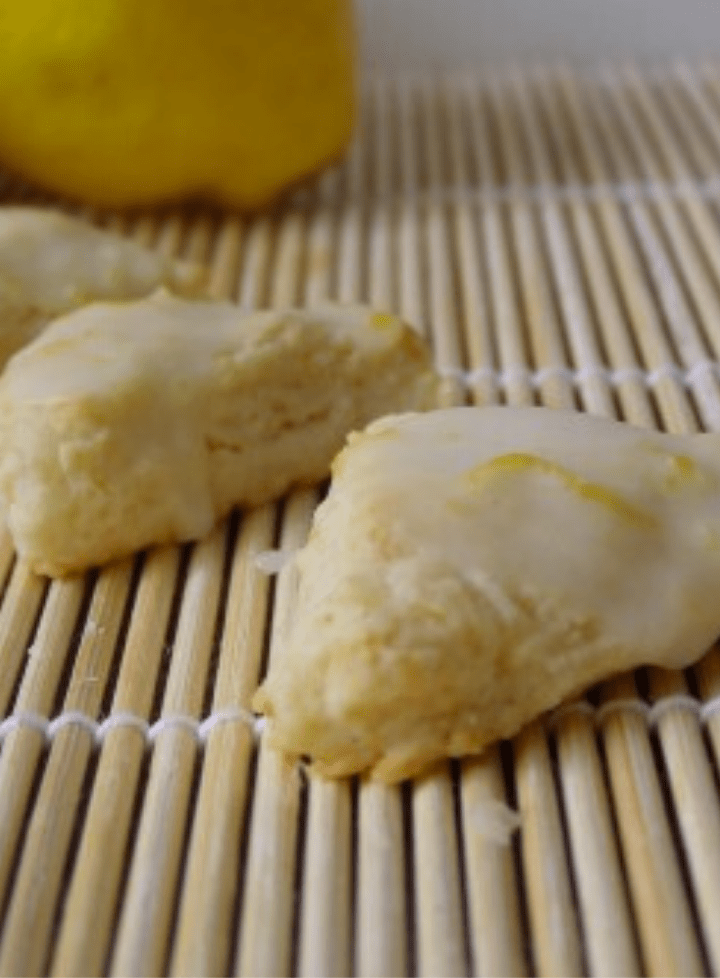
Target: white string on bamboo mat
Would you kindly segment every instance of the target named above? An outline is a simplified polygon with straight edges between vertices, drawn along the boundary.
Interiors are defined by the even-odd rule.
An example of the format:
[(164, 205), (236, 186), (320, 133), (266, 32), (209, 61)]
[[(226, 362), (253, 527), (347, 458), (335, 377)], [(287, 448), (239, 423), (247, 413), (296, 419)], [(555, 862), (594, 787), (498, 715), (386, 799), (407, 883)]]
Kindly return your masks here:
[[(442, 189), (438, 193), (449, 202), (473, 199), (476, 203), (592, 203), (613, 200), (625, 204), (689, 199), (716, 200), (720, 195), (720, 176), (702, 180), (685, 179), (665, 182), (651, 180), (618, 183), (572, 184), (540, 184), (523, 187), (514, 186), (467, 188), (461, 187)], [(429, 191), (422, 195), (434, 199), (439, 191)]]
[(635, 714), (644, 719), (650, 728), (656, 727), (668, 713), (678, 710), (689, 712), (696, 716), (699, 722), (706, 723), (720, 713), (720, 694), (706, 701), (701, 701), (688, 694), (679, 693), (666, 696), (653, 703), (649, 703), (637, 697), (628, 697), (611, 700), (596, 706), (584, 700), (563, 704), (547, 715), (547, 724), (550, 729), (556, 729), (563, 719), (569, 716), (582, 716), (592, 720), (596, 728), (602, 728), (608, 718), (614, 715)]
[[(624, 182), (601, 182), (589, 184), (552, 184), (481, 186), (471, 184), (422, 188), (412, 193), (405, 191), (393, 193), (391, 199), (398, 204), (410, 204), (422, 207), (434, 204), (450, 205), (547, 204), (564, 204), (573, 203), (588, 204), (612, 201), (626, 205), (644, 202), (680, 201), (690, 199), (716, 202), (720, 196), (720, 175), (702, 180), (682, 179), (671, 181), (644, 180)], [(312, 191), (297, 192), (292, 199), (296, 206), (305, 206)]]
[(60, 731), (68, 727), (83, 728), (92, 738), (97, 747), (101, 746), (109, 732), (116, 729), (133, 729), (142, 735), (148, 746), (152, 746), (159, 736), (169, 730), (182, 729), (194, 737), (201, 746), (205, 744), (212, 730), (219, 726), (231, 723), (239, 723), (248, 727), (258, 737), (265, 727), (265, 718), (238, 707), (214, 712), (201, 720), (190, 716), (180, 714), (163, 717), (151, 724), (143, 718), (132, 713), (120, 712), (112, 714), (100, 722), (79, 711), (66, 711), (50, 719), (29, 711), (22, 711), (10, 715), (0, 723), (0, 745), (14, 731), (21, 728), (33, 729), (42, 735), (46, 742), (51, 743)]
[[(169, 715), (151, 723), (136, 714), (121, 712), (109, 715), (105, 720), (98, 721), (80, 711), (66, 711), (50, 719), (30, 711), (21, 711), (10, 715), (0, 723), (0, 746), (11, 733), (23, 728), (35, 730), (50, 744), (61, 730), (70, 727), (80, 728), (91, 736), (96, 746), (100, 747), (111, 730), (133, 729), (140, 733), (149, 748), (165, 731), (181, 729), (190, 734), (203, 747), (212, 730), (219, 726), (230, 723), (239, 723), (248, 727), (257, 738), (261, 735), (265, 727), (265, 719), (239, 707), (213, 712), (202, 720), (185, 715)], [(703, 702), (687, 694), (672, 694), (650, 704), (636, 697), (611, 700), (598, 706), (583, 700), (564, 704), (549, 713), (546, 721), (549, 728), (554, 729), (566, 716), (579, 715), (589, 718), (600, 729), (611, 715), (634, 713), (642, 717), (650, 728), (655, 727), (667, 713), (677, 710), (689, 711), (703, 724), (720, 714), (720, 695)]]
[(539, 390), (546, 382), (556, 379), (564, 380), (576, 387), (592, 379), (600, 379), (615, 388), (629, 381), (638, 382), (651, 389), (667, 378), (671, 378), (690, 390), (705, 374), (720, 379), (720, 362), (713, 360), (701, 360), (687, 370), (671, 362), (664, 363), (651, 370), (634, 367), (611, 369), (598, 364), (575, 369), (559, 365), (547, 366), (533, 370), (519, 365), (501, 369), (490, 367), (481, 367), (470, 370), (452, 366), (442, 366), (437, 369), (440, 376), (458, 381), (468, 386), (492, 381), (501, 388), (506, 388), (514, 383), (521, 382)]

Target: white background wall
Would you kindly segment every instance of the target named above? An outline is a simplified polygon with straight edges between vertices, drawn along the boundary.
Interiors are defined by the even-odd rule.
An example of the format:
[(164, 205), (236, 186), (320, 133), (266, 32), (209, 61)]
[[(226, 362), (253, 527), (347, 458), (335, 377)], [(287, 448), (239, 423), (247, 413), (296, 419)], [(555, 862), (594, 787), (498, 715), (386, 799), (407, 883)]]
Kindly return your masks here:
[(387, 70), (425, 71), (436, 68), (460, 69), (473, 65), (499, 65), (510, 60), (518, 62), (567, 60), (588, 65), (631, 57), (644, 61), (667, 61), (675, 57), (695, 58), (714, 55), (720, 57), (720, 0), (356, 0), (364, 64)]

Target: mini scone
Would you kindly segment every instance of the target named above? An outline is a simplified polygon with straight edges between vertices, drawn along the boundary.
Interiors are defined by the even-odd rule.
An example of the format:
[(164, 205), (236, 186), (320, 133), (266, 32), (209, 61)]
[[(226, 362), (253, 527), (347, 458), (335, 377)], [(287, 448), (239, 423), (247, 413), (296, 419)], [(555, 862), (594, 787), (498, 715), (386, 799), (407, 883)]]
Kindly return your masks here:
[(503, 407), (451, 409), (383, 418), (354, 436), (334, 463), (330, 493), (317, 510), (308, 542), (294, 560), (299, 582), (296, 614), (281, 656), (254, 697), (253, 708), (268, 715), (269, 742), (291, 755), (308, 755), (316, 771), (331, 777), (365, 771), (390, 783), (416, 774), (436, 759), (478, 752), (495, 740), (512, 736), (533, 718), (609, 675), (646, 663), (680, 668), (699, 658), (720, 632), (720, 435), (677, 437), (577, 413)]
[(190, 302), (161, 291), (145, 301), (94, 304), (59, 319), (10, 360), (0, 380), (0, 494), (4, 498), (7, 522), (19, 554), (37, 571), (56, 576), (100, 564), (151, 544), (200, 538), (235, 505), (257, 504), (279, 496), (296, 483), (312, 483), (325, 477), (348, 432), (389, 411), (432, 407), (437, 385), (427, 348), (415, 331), (397, 318), (359, 306), (329, 306), (309, 311), (244, 313), (229, 302)]
[(54, 318), (95, 300), (140, 298), (147, 296), (163, 285), (182, 295), (193, 296), (200, 294), (206, 283), (207, 272), (199, 265), (169, 259), (128, 239), (97, 229), (82, 221), (53, 210), (29, 207), (8, 206), (0, 208), (0, 370), (14, 352), (30, 341)]

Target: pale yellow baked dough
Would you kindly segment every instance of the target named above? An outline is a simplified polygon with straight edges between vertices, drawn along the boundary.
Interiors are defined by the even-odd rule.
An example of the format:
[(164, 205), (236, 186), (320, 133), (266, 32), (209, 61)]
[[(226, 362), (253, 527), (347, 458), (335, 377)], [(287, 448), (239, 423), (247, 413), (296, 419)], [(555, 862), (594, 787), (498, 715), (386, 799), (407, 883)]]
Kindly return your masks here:
[(348, 432), (389, 411), (433, 406), (437, 385), (427, 348), (415, 331), (393, 316), (377, 313), (363, 306), (330, 306), (310, 311), (243, 313), (231, 302), (186, 302), (163, 291), (144, 301), (90, 305), (55, 322), (10, 361), (0, 380), (0, 493), (5, 501), (6, 519), (19, 554), (41, 573), (62, 574), (102, 563), (154, 543), (199, 539), (235, 505), (257, 504), (283, 494), (291, 485), (322, 480)]
[(295, 560), (299, 581), (297, 613), (286, 644), (254, 699), (254, 708), (268, 715), (271, 743), (292, 755), (309, 755), (317, 771), (331, 776), (369, 770), (375, 777), (392, 782), (416, 774), (438, 758), (475, 753), (496, 740), (514, 735), (526, 722), (604, 677), (647, 662), (679, 668), (697, 659), (720, 633), (720, 435), (675, 437), (577, 413), (500, 407), (450, 409), (381, 419), (354, 436), (335, 462), (329, 495), (317, 511), (309, 541)]
[(95, 228), (84, 222), (54, 210), (29, 207), (8, 206), (0, 208), (0, 370), (14, 352), (30, 341), (54, 318), (94, 300), (139, 298), (147, 296), (162, 285), (186, 296), (198, 295), (205, 286), (207, 273), (200, 265), (169, 259), (130, 240)]

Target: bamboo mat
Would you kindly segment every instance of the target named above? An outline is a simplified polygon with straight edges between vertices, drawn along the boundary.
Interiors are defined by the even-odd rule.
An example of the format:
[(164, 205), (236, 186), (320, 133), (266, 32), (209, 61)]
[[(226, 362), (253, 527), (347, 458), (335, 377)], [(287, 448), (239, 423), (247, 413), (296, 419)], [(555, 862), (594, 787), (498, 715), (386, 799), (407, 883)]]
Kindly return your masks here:
[[(319, 494), (304, 489), (278, 504), (234, 516), (196, 547), (158, 549), (81, 579), (47, 582), (16, 561), (6, 533), (0, 544), (0, 973), (19, 974), (463, 975), (720, 974), (720, 650), (714, 649), (687, 674), (650, 669), (618, 678), (477, 758), (447, 764), (422, 781), (395, 788), (355, 781), (309, 782), (268, 748), (247, 710), (268, 658), (280, 654), (295, 599), (291, 568), (272, 577), (257, 570), (258, 553), (302, 545)], [(575, 408), (676, 432), (720, 428), (720, 68), (682, 64), (651, 73), (625, 68), (579, 77), (558, 68), (488, 77), (374, 79), (365, 85), (360, 134), (346, 164), (297, 194), (278, 212), (250, 221), (208, 212), (182, 211), (125, 218), (93, 213), (86, 217), (168, 252), (209, 262), (214, 292), (250, 307), (361, 299), (398, 310), (427, 332), (444, 376), (444, 404), (501, 402)], [(7, 181), (4, 200), (38, 200), (30, 190)]]

